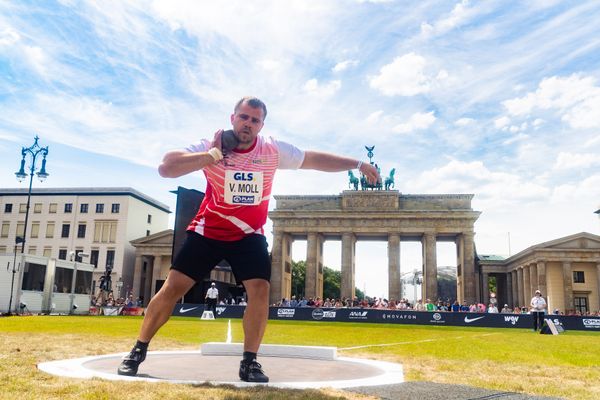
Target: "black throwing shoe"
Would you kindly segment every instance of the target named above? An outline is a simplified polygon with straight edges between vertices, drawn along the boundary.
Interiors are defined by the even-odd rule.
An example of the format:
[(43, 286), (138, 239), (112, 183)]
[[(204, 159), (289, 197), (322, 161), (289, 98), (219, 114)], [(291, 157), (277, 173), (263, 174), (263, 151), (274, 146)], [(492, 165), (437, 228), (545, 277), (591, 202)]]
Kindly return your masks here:
[(249, 363), (242, 360), (240, 363), (239, 376), (241, 380), (248, 382), (256, 382), (265, 383), (269, 381), (269, 379), (262, 370), (262, 366), (255, 360)]
[(138, 368), (141, 363), (145, 360), (146, 356), (146, 350), (142, 349), (138, 347), (134, 347), (128, 355), (124, 358), (122, 362), (118, 368), (118, 375), (134, 376), (137, 374)]

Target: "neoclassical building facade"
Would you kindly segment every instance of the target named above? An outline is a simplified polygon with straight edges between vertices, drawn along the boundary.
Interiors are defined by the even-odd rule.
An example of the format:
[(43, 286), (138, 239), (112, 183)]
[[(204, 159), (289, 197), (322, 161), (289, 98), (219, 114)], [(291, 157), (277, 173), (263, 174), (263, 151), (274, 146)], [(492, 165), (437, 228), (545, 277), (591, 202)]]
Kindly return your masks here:
[(482, 300), (486, 301), (489, 297), (488, 283), (491, 277), (496, 279), (498, 302), (502, 304), (507, 303), (510, 307), (521, 306), (528, 306), (536, 290), (540, 290), (548, 302), (550, 311), (557, 309), (564, 313), (594, 311), (600, 310), (600, 236), (584, 232), (534, 245), (506, 259), (480, 255), (477, 260), (481, 278)]

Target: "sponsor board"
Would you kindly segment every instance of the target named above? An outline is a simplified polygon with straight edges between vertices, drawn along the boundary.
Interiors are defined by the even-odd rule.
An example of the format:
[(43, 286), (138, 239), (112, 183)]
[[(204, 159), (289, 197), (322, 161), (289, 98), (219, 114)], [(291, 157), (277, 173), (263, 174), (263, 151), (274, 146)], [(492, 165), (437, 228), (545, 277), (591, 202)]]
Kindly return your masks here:
[(519, 319), (519, 316), (511, 315), (506, 315), (508, 316), (504, 316), (504, 321), (513, 325), (516, 325)]
[(600, 319), (586, 318), (585, 317), (582, 321), (585, 328), (592, 329), (600, 329)]
[(433, 313), (432, 318), (430, 321), (432, 323), (444, 323), (446, 322), (442, 316), (441, 314), (436, 312), (437, 313)]
[(367, 319), (368, 311), (350, 311), (348, 318), (350, 319), (357, 320), (365, 320)]
[(179, 309), (179, 313), (182, 314), (184, 314), (197, 309), (199, 308), (198, 306), (194, 307), (186, 308), (183, 306)]
[(220, 306), (218, 306), (215, 308), (217, 315), (221, 315), (222, 313), (226, 311), (226, 307)]
[(295, 309), (291, 308), (279, 308), (281, 309), (277, 309), (277, 317), (282, 318), (294, 318), (295, 314)]
[(334, 311), (328, 310), (330, 311), (323, 310), (319, 308), (317, 308), (312, 311), (311, 315), (313, 319), (317, 320), (328, 319), (335, 319), (336, 317), (336, 311)]
[(465, 316), (464, 321), (467, 324), (474, 322), (481, 319), (485, 318), (485, 316), (476, 317), (474, 318), (470, 318), (467, 316)]
[(416, 320), (418, 315), (414, 314), (405, 314), (389, 313), (385, 313), (383, 314), (382, 315), (382, 319), (387, 320), (385, 319), (396, 320)]

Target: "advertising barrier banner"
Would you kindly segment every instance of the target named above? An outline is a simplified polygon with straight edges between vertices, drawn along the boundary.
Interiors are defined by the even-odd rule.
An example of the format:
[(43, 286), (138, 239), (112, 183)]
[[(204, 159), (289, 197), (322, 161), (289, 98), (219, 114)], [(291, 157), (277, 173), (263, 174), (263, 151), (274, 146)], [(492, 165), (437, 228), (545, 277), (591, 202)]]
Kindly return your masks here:
[[(403, 324), (488, 327), (507, 328), (532, 328), (533, 324), (531, 315), (525, 314), (501, 314), (403, 311), (379, 309), (345, 308), (279, 307), (270, 307), (268, 319), (279, 320), (357, 322)], [(546, 315), (556, 325), (562, 326), (566, 330), (590, 330), (600, 332), (600, 317), (588, 317), (553, 315)], [(204, 304), (176, 304), (172, 315), (176, 316), (201, 317), (204, 308)], [(216, 306), (215, 318), (242, 318), (246, 306), (230, 305)]]

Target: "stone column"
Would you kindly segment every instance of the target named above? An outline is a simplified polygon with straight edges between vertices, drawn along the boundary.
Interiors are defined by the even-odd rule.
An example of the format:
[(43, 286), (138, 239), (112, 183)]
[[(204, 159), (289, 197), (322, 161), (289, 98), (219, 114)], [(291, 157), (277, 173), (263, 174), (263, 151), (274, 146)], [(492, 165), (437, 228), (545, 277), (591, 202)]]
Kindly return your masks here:
[[(530, 275), (530, 284), (531, 286), (530, 289), (533, 297), (534, 292), (539, 289), (538, 286), (538, 280), (537, 263), (534, 263), (529, 265)], [(543, 292), (544, 296), (547, 294)]]
[(152, 273), (151, 282), (151, 286), (150, 291), (151, 289), (151, 297), (155, 296), (156, 290), (156, 284), (157, 280), (160, 280), (161, 262), (162, 264), (162, 256), (158, 255), (154, 256)]
[(402, 297), (402, 292), (400, 268), (400, 236), (397, 234), (390, 234), (388, 237), (388, 285), (389, 289), (388, 294), (388, 299), (394, 299), (398, 302)]
[(464, 242), (464, 259), (463, 268), (465, 300), (470, 304), (476, 301), (476, 288), (477, 280), (476, 282), (475, 260), (474, 233), (470, 232), (463, 232)]
[(517, 296), (518, 302), (517, 306), (523, 306), (524, 301), (523, 288), (523, 269), (524, 268), (521, 267), (517, 268)]
[(423, 267), (424, 275), (424, 281), (422, 286), (423, 290), (423, 300), (429, 299), (433, 302), (436, 302), (438, 298), (437, 287), (437, 271), (436, 248), (436, 237), (434, 232), (428, 232), (423, 235), (422, 242), (423, 259), (424, 269)]
[[(506, 296), (505, 303), (509, 305), (509, 307), (512, 307), (513, 301), (513, 281), (512, 276), (513, 276), (511, 272), (509, 272), (505, 275), (506, 283)], [(504, 304), (500, 305), (503, 307)]]
[(355, 294), (355, 247), (356, 239), (353, 233), (342, 233), (342, 243), (341, 280), (341, 298), (354, 298)]
[(463, 268), (464, 262), (464, 245), (463, 247), (464, 240), (462, 235), (457, 235), (455, 239), (455, 243), (457, 252), (457, 297), (459, 304), (462, 304), (464, 297), (464, 272)]
[[(574, 310), (574, 301), (573, 290), (572, 275), (573, 277), (572, 270), (572, 266), (570, 262), (563, 262), (563, 272), (564, 294), (565, 303), (564, 305), (565, 309), (563, 310), (566, 312), (569, 310)], [(546, 293), (542, 295), (547, 295)]]
[(509, 303), (509, 307), (514, 308), (516, 304), (517, 305), (519, 301), (518, 298), (518, 291), (517, 276), (517, 272), (518, 271), (514, 270), (510, 272), (510, 273), (512, 284), (512, 294), (511, 303)]
[(544, 261), (538, 261), (537, 264), (537, 288), (542, 292), (543, 296), (547, 299), (548, 294), (547, 291), (546, 270), (546, 266)]
[(482, 302), (488, 307), (490, 295), (489, 288), (489, 274), (487, 273), (483, 273), (482, 271)]
[(306, 297), (315, 299), (319, 297), (323, 298), (323, 236), (317, 233), (312, 232), (308, 234), (307, 241), (306, 273), (305, 278), (305, 291)]
[(148, 305), (151, 299), (152, 295), (152, 281), (153, 283), (152, 274), (152, 267), (150, 261), (150, 257), (148, 256), (146, 257), (145, 258), (146, 262), (144, 287), (144, 302), (145, 306)]
[(140, 287), (141, 283), (142, 267), (142, 256), (137, 254), (135, 261), (134, 268), (133, 283), (132, 292), (134, 299), (144, 294)]
[(273, 243), (271, 255), (271, 263), (270, 302), (272, 304), (280, 300), (284, 297), (291, 298), (291, 237), (278, 229), (274, 229), (273, 238)]
[(598, 297), (598, 303), (596, 309), (599, 310), (600, 310), (600, 263), (597, 263), (596, 268), (597, 277)]
[(529, 265), (527, 265), (523, 267), (523, 298), (524, 302), (525, 303), (521, 304), (528, 307), (533, 294), (531, 291), (530, 272), (529, 273), (530, 270)]

